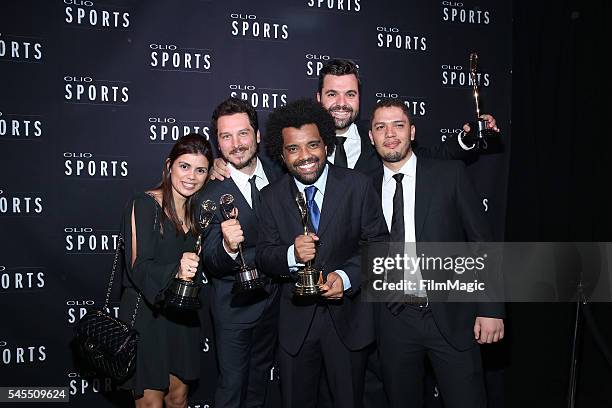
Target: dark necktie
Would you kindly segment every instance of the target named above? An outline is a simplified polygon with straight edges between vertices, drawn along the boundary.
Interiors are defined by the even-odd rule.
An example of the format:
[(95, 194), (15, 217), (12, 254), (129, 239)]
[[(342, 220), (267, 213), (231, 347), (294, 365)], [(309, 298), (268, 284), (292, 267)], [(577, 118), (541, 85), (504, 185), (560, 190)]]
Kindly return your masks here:
[(305, 188), (305, 193), (306, 197), (309, 216), (315, 233), (318, 231), (320, 216), (320, 211), (314, 199), (317, 189), (315, 186), (309, 186)]
[(254, 175), (248, 180), (251, 186), (251, 195), (252, 209), (256, 212), (257, 212), (261, 201), (261, 194), (255, 183), (256, 179), (256, 175)]
[(405, 174), (398, 173), (393, 176), (396, 182), (396, 187), (393, 199), (393, 209), (390, 236), (392, 242), (405, 242), (404, 211), (403, 188), (402, 181)]
[(348, 167), (347, 160), (346, 152), (344, 148), (344, 144), (347, 138), (345, 137), (336, 136), (335, 141), (336, 150), (334, 160), (334, 164), (335, 166), (347, 168)]
[[(392, 244), (400, 242), (403, 243), (405, 240), (404, 215), (403, 194), (403, 188), (402, 181), (405, 174), (398, 173), (393, 176), (396, 182), (396, 187), (393, 199), (393, 209), (391, 225), (390, 241), (392, 246), (392, 253), (396, 253), (398, 247)], [(405, 304), (400, 301), (391, 301), (386, 303), (386, 307), (390, 310), (393, 315), (397, 315), (405, 308)], [(393, 297), (397, 298), (399, 294), (395, 294)]]

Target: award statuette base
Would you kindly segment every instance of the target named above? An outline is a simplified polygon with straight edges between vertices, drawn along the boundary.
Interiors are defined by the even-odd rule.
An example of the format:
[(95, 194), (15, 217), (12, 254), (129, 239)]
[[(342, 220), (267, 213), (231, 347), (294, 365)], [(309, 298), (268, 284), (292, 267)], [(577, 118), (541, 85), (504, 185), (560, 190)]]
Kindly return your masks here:
[(485, 120), (479, 119), (471, 123), (472, 127), (473, 125), (476, 131), (476, 135), (479, 139), (483, 139), (485, 137), (487, 130), (487, 123)]
[(320, 288), (324, 281), (322, 276), (322, 272), (312, 267), (306, 267), (297, 272), (298, 280), (293, 289), (294, 296), (316, 296), (325, 292)]
[(235, 276), (235, 281), (232, 288), (232, 293), (234, 294), (247, 292), (258, 289), (263, 289), (265, 285), (265, 281), (260, 275), (258, 271), (255, 267), (250, 267), (244, 266), (240, 268), (240, 270)]
[[(487, 127), (487, 121), (479, 119), (469, 123), (470, 127), (470, 132), (465, 134), (462, 141), (466, 146), (470, 146), (485, 147), (487, 142), (487, 135), (491, 132)], [(482, 142), (484, 146), (480, 146), (481, 142)]]
[(202, 306), (199, 298), (199, 294), (202, 284), (195, 282), (174, 278), (171, 284), (165, 292), (165, 302), (166, 306), (178, 309), (193, 310), (199, 309)]

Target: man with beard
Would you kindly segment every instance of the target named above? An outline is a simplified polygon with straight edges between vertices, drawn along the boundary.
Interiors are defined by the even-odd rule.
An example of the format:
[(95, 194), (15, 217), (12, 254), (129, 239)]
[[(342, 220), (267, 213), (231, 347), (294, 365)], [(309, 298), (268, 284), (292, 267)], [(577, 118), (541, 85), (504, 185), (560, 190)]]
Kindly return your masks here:
[(214, 220), (204, 232), (203, 261), (207, 274), (211, 277), (212, 285), (210, 297), (220, 375), (215, 396), (215, 407), (264, 407), (268, 374), (273, 362), (277, 333), (279, 292), (277, 284), (268, 281), (264, 291), (254, 291), (233, 295), (232, 290), (238, 266), (238, 244), (242, 245), (243, 255), (247, 265), (255, 265), (255, 247), (258, 235), (257, 211), (260, 204), (260, 189), (279, 178), (281, 174), (274, 168), (262, 162), (257, 154), (260, 137), (257, 114), (252, 106), (239, 98), (230, 98), (218, 105), (212, 116), (212, 134), (216, 136), (219, 152), (228, 163), (230, 177), (222, 181), (216, 180), (210, 181), (203, 190), (199, 204), (208, 199), (218, 203), (222, 194), (232, 194), (239, 219), (224, 220), (220, 212), (216, 212)]
[[(504, 306), (498, 303), (454, 303), (442, 302), (449, 294), (428, 292), (417, 287), (402, 297), (402, 301), (376, 305), (375, 316), (377, 323), (377, 339), (384, 385), (391, 407), (423, 407), (423, 383), (425, 354), (429, 357), (445, 407), (480, 407), (485, 405), (484, 381), (479, 344), (492, 343), (502, 340), (504, 333)], [(411, 148), (416, 131), (406, 107), (400, 99), (386, 99), (377, 103), (372, 114), (370, 137), (384, 165), (384, 171), (376, 185), (392, 242), (483, 242), (491, 240), (491, 234), (476, 192), (469, 179), (464, 164), (454, 161), (440, 161), (418, 157)]]
[[(381, 162), (368, 137), (369, 121), (356, 121), (359, 115), (361, 83), (358, 67), (353, 61), (345, 59), (333, 59), (326, 63), (322, 68), (319, 74), (316, 98), (333, 117), (335, 128), (335, 151), (328, 157), (328, 161), (338, 166), (357, 170), (367, 175), (378, 174), (382, 169)], [(472, 160), (479, 153), (473, 144), (469, 146), (463, 143), (462, 139), (451, 135), (447, 140), (431, 148), (421, 147), (415, 147), (415, 151), (421, 157), (427, 157), (441, 159)], [(228, 176), (225, 161), (221, 159), (216, 159), (211, 173), (211, 179), (222, 179)], [(484, 114), (480, 116), (487, 121), (487, 128), (499, 133), (494, 116)], [(466, 133), (470, 132), (470, 126), (466, 124), (462, 127)]]
[[(369, 121), (364, 121), (358, 125), (357, 119), (359, 115), (361, 83), (358, 68), (354, 62), (344, 59), (333, 59), (324, 65), (320, 72), (318, 86), (317, 99), (333, 117), (336, 130), (335, 151), (328, 159), (334, 165), (358, 170), (368, 175), (376, 174), (382, 170), (380, 161), (368, 137)], [(447, 141), (431, 148), (418, 147), (414, 150), (421, 156), (442, 159), (451, 159), (468, 160), (478, 153), (474, 146), (466, 146), (461, 139), (451, 136)], [(492, 115), (485, 114), (480, 116), (486, 120), (488, 129), (500, 132)], [(463, 126), (465, 132), (469, 132), (471, 128), (467, 124)]]
[[(381, 209), (369, 178), (357, 172), (328, 164), (326, 159), (334, 148), (335, 127), (332, 118), (319, 103), (311, 100), (300, 100), (276, 109), (269, 117), (265, 142), (270, 156), (283, 162), (289, 173), (262, 191), (263, 198), (260, 216), (260, 230), (257, 252), (258, 265), (267, 273), (274, 275), (296, 274), (298, 266), (313, 260), (313, 266), (322, 271), (326, 279), (321, 297), (293, 298), (293, 284), (284, 284), (281, 290), (279, 329), (279, 358), (283, 407), (317, 407), (318, 389), (324, 367), (334, 406), (352, 408), (361, 406), (367, 347), (374, 341), (371, 306), (361, 301), (361, 251), (367, 243), (385, 241), (387, 234)], [(304, 235), (301, 221), (295, 199), (297, 192), (305, 194), (313, 234)]]

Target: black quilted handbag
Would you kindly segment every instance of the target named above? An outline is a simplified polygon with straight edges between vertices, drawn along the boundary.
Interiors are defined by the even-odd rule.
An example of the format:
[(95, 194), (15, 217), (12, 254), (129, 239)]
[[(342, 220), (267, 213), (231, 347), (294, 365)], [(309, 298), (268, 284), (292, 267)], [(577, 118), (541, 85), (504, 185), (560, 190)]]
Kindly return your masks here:
[(80, 357), (87, 365), (97, 373), (111, 378), (118, 382), (122, 382), (130, 376), (135, 366), (137, 346), (139, 335), (133, 327), (141, 296), (138, 295), (135, 308), (130, 325), (112, 316), (106, 312), (111, 294), (114, 278), (123, 244), (123, 237), (119, 235), (119, 239), (104, 305), (101, 310), (89, 310), (79, 321), (75, 326), (76, 336), (75, 340)]

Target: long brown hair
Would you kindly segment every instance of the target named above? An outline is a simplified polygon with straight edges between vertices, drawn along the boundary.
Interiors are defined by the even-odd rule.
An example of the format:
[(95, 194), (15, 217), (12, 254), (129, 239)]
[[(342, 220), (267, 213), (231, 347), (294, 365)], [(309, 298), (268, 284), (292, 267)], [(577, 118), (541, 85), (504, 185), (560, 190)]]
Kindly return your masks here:
[[(192, 133), (183, 136), (175, 143), (163, 165), (162, 181), (155, 188), (156, 190), (160, 189), (162, 193), (162, 219), (161, 226), (166, 218), (170, 219), (175, 226), (177, 234), (183, 233), (181, 222), (178, 216), (173, 197), (170, 169), (177, 158), (184, 154), (201, 154), (205, 156), (208, 162), (208, 171), (212, 164), (212, 152), (211, 145), (205, 137), (196, 133)], [(196, 211), (192, 208), (194, 199), (198, 195), (197, 192), (187, 198), (185, 205), (185, 221), (189, 223), (190, 232), (195, 235), (198, 234), (197, 224), (195, 220)], [(161, 231), (163, 235), (163, 227)]]

